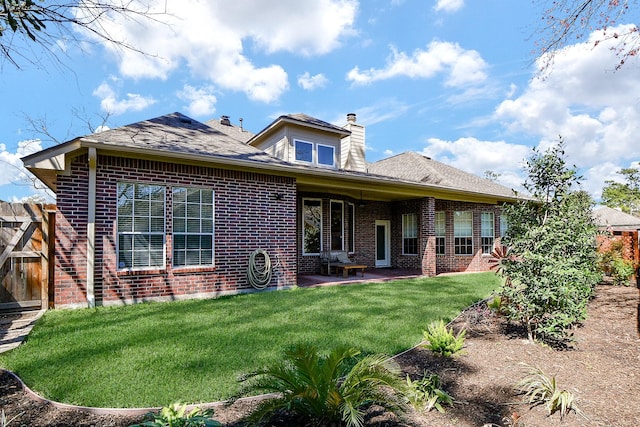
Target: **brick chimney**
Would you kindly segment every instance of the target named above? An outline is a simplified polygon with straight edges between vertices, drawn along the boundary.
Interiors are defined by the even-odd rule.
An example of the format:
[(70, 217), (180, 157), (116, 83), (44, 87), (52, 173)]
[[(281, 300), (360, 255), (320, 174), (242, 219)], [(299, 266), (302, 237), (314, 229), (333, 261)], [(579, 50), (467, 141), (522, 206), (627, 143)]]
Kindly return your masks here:
[(364, 126), (356, 122), (356, 113), (349, 113), (347, 116), (347, 124), (342, 128), (351, 131), (351, 135), (344, 137), (341, 141), (341, 152), (340, 167), (343, 169), (361, 172), (366, 172), (365, 151), (365, 130)]

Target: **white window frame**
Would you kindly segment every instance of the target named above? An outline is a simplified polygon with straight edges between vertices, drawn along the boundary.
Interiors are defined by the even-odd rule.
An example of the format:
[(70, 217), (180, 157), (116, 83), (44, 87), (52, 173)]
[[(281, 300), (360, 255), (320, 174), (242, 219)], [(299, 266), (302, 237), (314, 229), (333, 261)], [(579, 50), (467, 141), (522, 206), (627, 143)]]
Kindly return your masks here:
[[(323, 232), (323, 203), (322, 199), (314, 198), (303, 198), (302, 201), (301, 217), (302, 233), (302, 237), (301, 241), (302, 247), (302, 255), (318, 255), (323, 249), (323, 238), (322, 240)], [(319, 221), (319, 252), (306, 252), (305, 247), (306, 236), (305, 217), (305, 202), (309, 201), (319, 202), (320, 206), (319, 207), (320, 216)]]
[[(417, 214), (414, 213), (402, 214), (402, 255), (418, 255), (419, 253), (418, 223), (418, 218)], [(407, 252), (406, 250), (405, 241), (408, 239), (415, 240), (415, 252)]]
[[(456, 211), (454, 214), (454, 254), (462, 256), (472, 256), (474, 253), (473, 230), (473, 211)], [(466, 217), (463, 225), (459, 222), (463, 214)], [(465, 232), (468, 228), (470, 222), (470, 233)], [(461, 239), (465, 239), (465, 243), (463, 245)], [(460, 228), (464, 225), (463, 229)]]
[(349, 253), (355, 253), (355, 223), (356, 225), (355, 216), (355, 203), (348, 203), (349, 220), (348, 221), (348, 230), (350, 230), (350, 234), (349, 238), (350, 238), (348, 245), (347, 245)]
[(481, 246), (483, 254), (488, 255), (492, 253), (495, 240), (495, 216), (493, 212), (481, 212)]
[[(301, 139), (295, 138), (293, 139), (294, 155), (294, 161), (298, 163), (307, 164), (311, 164), (315, 166), (329, 168), (336, 168), (336, 147), (332, 145), (325, 144), (303, 140)], [(298, 152), (297, 146), (298, 143), (310, 145), (311, 147), (311, 161), (299, 159), (297, 157)], [(319, 158), (319, 147), (327, 148), (331, 149), (332, 154), (331, 157), (332, 159), (331, 164), (324, 163), (320, 163)]]
[[(116, 229), (117, 239), (116, 244), (117, 266), (119, 271), (134, 271), (154, 269), (162, 269), (166, 267), (166, 187), (162, 185), (147, 183), (129, 182), (117, 182), (117, 192), (118, 198), (116, 202)], [(153, 215), (153, 203), (159, 202), (150, 198), (135, 198), (138, 193), (137, 189), (142, 187), (153, 189), (162, 190), (162, 217), (159, 215)], [(153, 249), (151, 240), (153, 236), (162, 236), (162, 246), (161, 263), (152, 264), (152, 256), (153, 252), (158, 252), (158, 248)], [(136, 266), (137, 260), (136, 254), (143, 254), (145, 250), (136, 250), (136, 242), (141, 245), (145, 236), (147, 236), (148, 244), (147, 252), (148, 264)], [(126, 216), (123, 212), (125, 206), (122, 202), (122, 197), (128, 198), (124, 195), (125, 191), (121, 186), (132, 186), (134, 196), (130, 199), (131, 203), (131, 214)], [(136, 230), (136, 218), (143, 220), (147, 217), (149, 224), (149, 231)], [(146, 202), (150, 203), (148, 207), (149, 211), (147, 215), (136, 216), (136, 204), (139, 211)], [(154, 217), (156, 219), (162, 218), (162, 230), (151, 231)], [(131, 220), (131, 226), (127, 229), (123, 228), (120, 220), (130, 216)], [(127, 266), (123, 259), (124, 251), (131, 254), (131, 265)], [(130, 249), (123, 249), (123, 239), (130, 240)], [(152, 195), (152, 191), (147, 190), (149, 195)]]
[[(215, 265), (215, 191), (210, 188), (188, 187), (177, 186), (172, 188), (173, 200), (173, 209), (172, 216), (173, 226), (172, 230), (173, 266), (177, 268), (210, 267)], [(185, 190), (187, 194), (187, 198), (184, 203), (184, 216), (176, 215), (176, 208), (183, 202), (176, 202), (176, 193), (181, 190)], [(178, 255), (177, 241), (179, 236), (183, 236), (185, 240), (185, 246), (179, 250), (184, 253), (184, 263), (179, 263), (175, 260), (183, 258)], [(198, 202), (193, 201), (189, 201), (189, 192), (198, 191)], [(189, 251), (192, 255), (198, 252), (198, 263), (189, 262)], [(203, 201), (203, 191), (211, 194), (211, 202), (210, 204)], [(184, 231), (177, 231), (177, 222), (182, 219), (185, 221), (184, 227)], [(190, 238), (192, 243), (197, 235), (198, 239), (198, 247), (189, 244)], [(203, 247), (203, 243), (210, 237), (210, 248)], [(211, 217), (206, 216), (202, 213), (207, 211), (210, 207), (211, 213)], [(210, 257), (203, 257), (210, 251)]]
[[(331, 250), (335, 250), (344, 251), (345, 249), (345, 231), (344, 233), (345, 225), (345, 221), (344, 223), (345, 215), (344, 202), (339, 200), (330, 200), (329, 209), (329, 229), (330, 240), (329, 244)], [(341, 206), (340, 211), (340, 248), (334, 248), (333, 235), (333, 205), (335, 204)]]
[[(336, 156), (335, 152), (336, 150), (334, 146), (325, 144), (317, 143), (315, 147), (314, 153), (316, 154), (316, 162), (315, 162), (317, 166), (333, 168), (337, 167), (336, 166)], [(331, 150), (331, 160), (332, 158), (331, 164), (321, 163), (320, 162), (320, 158), (319, 151), (320, 147), (326, 148), (330, 148)]]
[[(294, 139), (293, 143), (294, 149), (294, 158), (295, 162), (297, 162), (307, 164), (314, 164), (314, 158), (315, 146), (313, 142), (311, 142), (299, 139)], [(311, 149), (311, 160), (308, 160), (298, 159), (298, 148), (297, 144), (299, 143), (309, 145), (310, 145)]]
[(503, 238), (505, 237), (508, 230), (508, 221), (506, 215), (505, 215), (501, 213), (499, 218), (500, 224), (500, 237)]
[[(436, 243), (436, 255), (446, 255), (446, 211), (435, 211), (434, 223)], [(442, 252), (438, 253), (438, 239), (442, 239)], [(438, 225), (441, 224), (441, 226)]]

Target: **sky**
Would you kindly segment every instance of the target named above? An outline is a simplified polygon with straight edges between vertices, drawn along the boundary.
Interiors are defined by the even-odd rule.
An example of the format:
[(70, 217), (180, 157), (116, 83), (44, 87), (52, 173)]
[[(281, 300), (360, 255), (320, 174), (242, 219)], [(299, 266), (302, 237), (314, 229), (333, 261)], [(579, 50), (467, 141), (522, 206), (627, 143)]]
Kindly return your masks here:
[[(620, 70), (614, 70), (619, 60), (606, 41), (594, 48), (595, 33), (557, 52), (551, 70), (541, 75), (535, 51), (542, 10), (531, 0), (283, 0), (267, 2), (260, 0), (153, 0), (153, 19), (113, 17), (100, 23), (113, 37), (127, 42), (146, 54), (107, 45), (84, 34), (76, 35), (86, 41), (79, 44), (57, 39), (52, 49), (57, 61), (31, 45), (13, 45), (37, 60), (20, 62), (20, 70), (4, 59), (0, 67), (0, 201), (21, 201), (41, 192), (21, 163), (23, 156), (91, 132), (107, 117), (106, 126), (114, 128), (178, 111), (202, 122), (225, 115), (252, 132), (259, 132), (281, 114), (304, 113), (341, 126), (346, 123), (346, 113), (354, 113), (366, 129), (366, 160), (374, 161), (411, 150), (479, 176), (491, 170), (501, 184), (518, 190), (525, 178), (523, 163), (535, 147), (543, 150), (563, 137), (568, 164), (576, 166), (583, 177), (582, 185), (598, 202), (605, 180), (622, 180), (616, 170), (640, 166), (640, 60), (632, 56)], [(33, 130), (46, 127), (48, 136)]]

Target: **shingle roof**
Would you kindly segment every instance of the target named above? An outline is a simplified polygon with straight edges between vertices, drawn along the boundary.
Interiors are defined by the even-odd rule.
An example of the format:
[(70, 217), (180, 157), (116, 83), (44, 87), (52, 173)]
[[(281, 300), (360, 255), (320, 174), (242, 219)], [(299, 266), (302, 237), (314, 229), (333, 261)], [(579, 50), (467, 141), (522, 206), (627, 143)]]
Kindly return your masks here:
[(282, 164), (283, 162), (253, 147), (247, 145), (238, 139), (177, 112), (166, 115), (80, 138), (82, 141), (102, 143), (106, 146), (124, 147), (154, 151), (170, 152), (180, 154), (201, 155), (207, 157), (223, 157), (278, 164)]
[(221, 119), (213, 119), (205, 122), (206, 125), (215, 129), (244, 143), (251, 139), (254, 135), (253, 133), (239, 126), (236, 126), (232, 124), (223, 124)]
[(393, 177), (404, 180), (418, 182), (467, 191), (512, 198), (514, 194), (513, 190), (499, 184), (452, 167), (415, 152), (406, 152), (401, 154), (394, 156), (369, 164), (368, 171), (375, 174)]
[(287, 118), (307, 124), (311, 124), (320, 127), (324, 128), (341, 133), (350, 133), (349, 131), (343, 128), (324, 121), (308, 115), (303, 113), (296, 113), (292, 114), (281, 116)]
[(597, 225), (601, 227), (606, 227), (610, 226), (615, 229), (635, 230), (640, 229), (640, 218), (606, 206), (593, 210), (593, 215)]

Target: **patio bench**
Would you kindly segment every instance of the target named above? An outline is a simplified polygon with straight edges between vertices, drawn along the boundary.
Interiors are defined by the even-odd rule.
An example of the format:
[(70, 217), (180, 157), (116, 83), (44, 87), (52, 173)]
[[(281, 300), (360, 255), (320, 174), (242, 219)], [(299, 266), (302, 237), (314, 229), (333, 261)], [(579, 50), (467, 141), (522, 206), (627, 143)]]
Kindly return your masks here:
[(343, 273), (343, 277), (346, 278), (349, 276), (349, 271), (354, 269), (356, 277), (357, 275), (357, 270), (361, 270), (361, 276), (364, 277), (364, 272), (367, 267), (366, 265), (352, 264), (348, 264), (344, 265), (337, 265), (336, 268), (336, 276), (339, 276), (341, 269)]
[(338, 274), (338, 269), (347, 266), (354, 266), (357, 264), (349, 258), (347, 251), (323, 251), (320, 255), (320, 273), (326, 275), (331, 275), (334, 268)]

